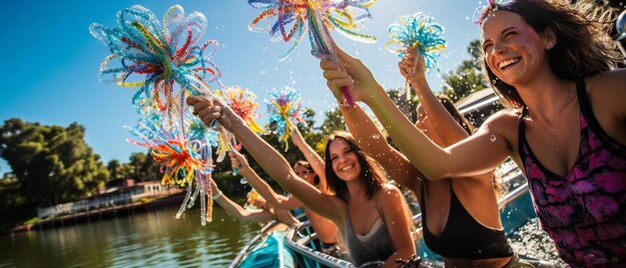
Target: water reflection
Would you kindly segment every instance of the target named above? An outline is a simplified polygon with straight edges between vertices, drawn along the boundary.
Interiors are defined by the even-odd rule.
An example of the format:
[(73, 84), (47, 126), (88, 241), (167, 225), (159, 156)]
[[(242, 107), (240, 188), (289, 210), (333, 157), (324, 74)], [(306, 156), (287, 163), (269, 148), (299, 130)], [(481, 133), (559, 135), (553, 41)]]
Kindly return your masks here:
[(35, 267), (39, 266), (62, 267), (104, 267), (172, 266), (181, 267), (226, 267), (237, 253), (256, 233), (260, 229), (260, 225), (241, 223), (228, 217), (222, 209), (217, 207), (214, 210), (214, 222), (201, 227), (199, 209), (188, 210), (178, 221), (174, 218), (177, 208), (172, 207), (160, 210), (118, 217), (113, 219), (93, 220), (89, 223), (67, 223), (62, 227), (15, 234), (0, 237), (0, 267)]

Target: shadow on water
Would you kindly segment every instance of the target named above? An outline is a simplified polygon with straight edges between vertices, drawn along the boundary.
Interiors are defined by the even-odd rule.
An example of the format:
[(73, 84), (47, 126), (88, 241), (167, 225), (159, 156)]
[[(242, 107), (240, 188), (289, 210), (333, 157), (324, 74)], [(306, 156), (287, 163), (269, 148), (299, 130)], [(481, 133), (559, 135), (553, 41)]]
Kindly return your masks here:
[(186, 211), (179, 220), (174, 219), (178, 207), (169, 207), (158, 210), (101, 220), (92, 220), (88, 223), (66, 224), (62, 227), (19, 233), (0, 237), (0, 267), (137, 267), (141, 266), (210, 267), (226, 267), (237, 253), (256, 233), (260, 228), (259, 224), (241, 223), (232, 219), (219, 207), (214, 207), (214, 221), (201, 227), (199, 208)]

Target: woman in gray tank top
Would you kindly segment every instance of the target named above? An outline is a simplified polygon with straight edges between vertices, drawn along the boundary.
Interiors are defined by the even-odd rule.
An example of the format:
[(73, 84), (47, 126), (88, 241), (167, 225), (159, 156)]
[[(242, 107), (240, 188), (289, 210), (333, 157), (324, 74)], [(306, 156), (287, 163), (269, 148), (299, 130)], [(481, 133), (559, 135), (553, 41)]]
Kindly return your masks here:
[[(202, 97), (192, 96), (187, 99), (187, 104), (193, 107), (197, 115), (205, 124), (210, 125), (213, 120), (219, 120), (219, 123), (233, 133), (262, 168), (286, 190), (291, 193), (310, 209), (335, 223), (346, 238), (351, 240), (346, 242), (355, 265), (359, 266), (364, 263), (374, 261), (383, 261), (385, 267), (398, 267), (402, 265), (394, 263), (397, 258), (408, 259), (416, 253), (410, 230), (412, 226), (411, 217), (401, 193), (397, 188), (384, 184), (385, 178), (381, 167), (358, 147), (352, 136), (346, 132), (339, 132), (331, 135), (326, 146), (325, 155), (325, 173), (329, 188), (334, 191), (334, 195), (325, 194), (296, 175), (287, 160), (277, 151), (252, 131), (234, 111), (219, 101)], [(382, 240), (386, 236), (390, 241), (384, 251), (376, 248), (369, 253), (364, 249), (371, 250), (370, 246)], [(387, 234), (378, 234), (383, 229)], [(350, 236), (355, 236), (359, 243)]]

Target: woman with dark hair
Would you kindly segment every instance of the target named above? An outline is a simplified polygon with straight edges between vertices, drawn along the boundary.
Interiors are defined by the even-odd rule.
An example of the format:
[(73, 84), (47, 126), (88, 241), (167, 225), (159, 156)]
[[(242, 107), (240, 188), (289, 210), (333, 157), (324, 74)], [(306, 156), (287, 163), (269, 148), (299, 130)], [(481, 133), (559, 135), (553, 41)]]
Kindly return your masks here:
[(522, 168), (528, 180), (535, 208), (543, 228), (554, 241), (562, 259), (572, 266), (609, 266), (626, 265), (626, 170), (626, 74), (626, 70), (611, 70), (618, 58), (615, 45), (611, 43), (605, 27), (612, 23), (604, 13), (592, 8), (593, 2), (580, 0), (574, 5), (559, 1), (529, 0), (514, 0), (497, 4), (492, 2), (485, 8), (479, 21), (483, 38), (483, 54), (492, 85), (515, 109), (501, 111), (487, 120), (474, 135), (445, 148), (434, 143), (402, 115), (363, 63), (338, 49), (345, 73), (336, 62), (324, 60), (321, 65), (330, 88), (335, 91), (345, 86), (352, 86), (352, 96), (369, 106), (408, 159), (430, 180), (454, 176), (473, 176), (493, 169), (509, 156)]
[[(423, 181), (420, 195), (421, 199), (424, 241), (429, 248), (443, 257), (446, 266), (457, 267), (482, 265), (481, 266), (503, 267), (506, 263), (507, 267), (530, 267), (531, 265), (515, 256), (505, 234), (499, 212), (498, 198), (500, 194), (494, 171), (490, 169), (487, 173), (470, 176), (457, 176)], [(433, 94), (425, 78), (424, 58), (411, 49), (398, 64), (401, 73), (409, 82), (420, 101), (417, 111), (417, 120), (416, 125), (432, 142), (442, 147), (449, 146), (466, 138), (474, 133), (474, 126), (458, 111), (449, 97)]]
[(193, 107), (198, 116), (209, 126), (213, 120), (218, 119), (220, 124), (232, 132), (265, 171), (284, 188), (300, 200), (304, 205), (322, 216), (331, 220), (337, 225), (343, 236), (349, 253), (354, 264), (359, 266), (372, 262), (382, 262), (384, 267), (401, 267), (395, 259), (408, 259), (416, 254), (411, 232), (412, 223), (409, 211), (400, 191), (395, 187), (385, 183), (384, 173), (375, 161), (363, 153), (348, 133), (337, 133), (331, 136), (326, 147), (325, 159), (326, 179), (330, 188), (336, 195), (325, 194), (299, 177), (288, 164), (284, 157), (257, 135), (228, 107), (217, 101), (193, 96), (187, 98), (187, 104)]

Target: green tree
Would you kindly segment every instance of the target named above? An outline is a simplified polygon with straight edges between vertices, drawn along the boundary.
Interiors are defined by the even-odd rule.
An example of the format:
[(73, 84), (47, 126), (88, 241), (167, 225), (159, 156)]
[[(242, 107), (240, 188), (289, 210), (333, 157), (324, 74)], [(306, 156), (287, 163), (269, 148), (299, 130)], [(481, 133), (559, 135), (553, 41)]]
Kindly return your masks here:
[(145, 156), (145, 160), (141, 165), (139, 169), (139, 175), (142, 181), (145, 180), (159, 180), (161, 179), (161, 175), (160, 170), (161, 163), (155, 161), (151, 155), (149, 151)]
[(451, 71), (447, 74), (443, 75), (444, 84), (443, 89), (443, 93), (451, 98), (455, 102), (463, 98), (472, 93), (488, 87), (488, 85), (483, 76), (481, 68), (481, 55), (482, 51), (480, 42), (478, 39), (470, 42), (467, 50), (471, 57), (469, 60), (463, 60), (458, 68), (453, 72)]
[(119, 175), (121, 167), (119, 160), (113, 159), (107, 163), (107, 170), (109, 171), (110, 177), (109, 175), (109, 180), (114, 180), (119, 178)]
[(347, 130), (343, 117), (339, 108), (333, 108), (326, 111), (325, 114), (325, 119), (319, 128), (320, 134), (327, 137), (335, 131), (338, 130), (343, 130), (343, 131)]
[(141, 168), (143, 166), (147, 159), (146, 154), (145, 154), (141, 152), (133, 152), (130, 157), (129, 160), (130, 160), (129, 164), (132, 168), (132, 174), (131, 178), (132, 178), (136, 181), (142, 181), (146, 180), (145, 177), (146, 174), (143, 173)]
[[(5, 120), (4, 125), (0, 126), (0, 156), (6, 160), (13, 170), (19, 195), (24, 198), (24, 208), (30, 212), (34, 212), (34, 208), (40, 206), (46, 206), (75, 200), (85, 196), (94, 191), (98, 186), (103, 185), (110, 174), (100, 160), (99, 155), (93, 153), (91, 148), (85, 143), (84, 138), (85, 128), (73, 122), (66, 128), (59, 126), (47, 126), (36, 123), (28, 123), (16, 118)], [(6, 203), (6, 197), (2, 195), (1, 202)]]

